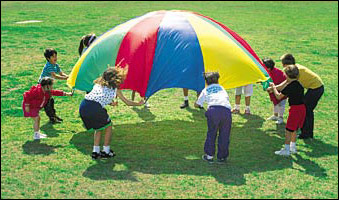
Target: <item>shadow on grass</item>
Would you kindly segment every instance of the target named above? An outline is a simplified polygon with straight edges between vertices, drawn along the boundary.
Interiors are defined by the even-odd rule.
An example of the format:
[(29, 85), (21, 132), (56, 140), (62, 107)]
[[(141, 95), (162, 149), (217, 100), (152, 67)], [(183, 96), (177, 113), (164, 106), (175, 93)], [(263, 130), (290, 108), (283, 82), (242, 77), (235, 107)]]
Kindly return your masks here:
[(59, 136), (59, 133), (62, 132), (64, 132), (59, 130), (58, 130), (54, 128), (55, 127), (53, 126), (57, 124), (52, 124), (51, 122), (49, 122), (45, 123), (42, 127), (41, 125), (40, 130), (44, 131), (44, 132), (47, 136), (48, 137), (55, 137)]
[(54, 150), (57, 148), (62, 147), (61, 145), (53, 146), (48, 145), (46, 144), (40, 143), (40, 140), (35, 140), (31, 141), (27, 141), (23, 146), (23, 150), (25, 154), (29, 154), (38, 155), (40, 154), (45, 155), (49, 155), (56, 152)]
[[(305, 173), (319, 177), (326, 177), (327, 175), (324, 169), (315, 163), (300, 156), (295, 157), (282, 157), (274, 155), (274, 151), (278, 150), (284, 143), (284, 134), (272, 137), (261, 130), (264, 119), (257, 115), (248, 116), (240, 115), (247, 120), (243, 123), (233, 123), (231, 132), (230, 155), (226, 164), (221, 165), (207, 163), (201, 160), (207, 129), (207, 124), (204, 114), (204, 110), (194, 109), (188, 109), (192, 114), (193, 121), (171, 120), (156, 122), (147, 121), (135, 124), (123, 124), (114, 126), (112, 144), (112, 148), (118, 155), (114, 158), (106, 161), (98, 160), (96, 164), (88, 168), (82, 175), (94, 180), (110, 180), (108, 179), (139, 181), (134, 173), (155, 174), (173, 174), (180, 175), (184, 174), (191, 175), (213, 177), (219, 182), (223, 184), (234, 185), (242, 185), (246, 184), (245, 174), (256, 172), (262, 172), (279, 170), (287, 168), (292, 168), (294, 161), (306, 168)], [(91, 154), (93, 142), (93, 134), (88, 132), (81, 132), (74, 135), (70, 142), (81, 152), (90, 156)], [(278, 129), (285, 129), (282, 125)], [(322, 143), (319, 148), (324, 148)], [(337, 153), (333, 149), (332, 154)], [(279, 134), (283, 130), (278, 130)]]
[(145, 121), (153, 121), (156, 117), (149, 109), (142, 107), (136, 108), (138, 107), (132, 107), (133, 112), (134, 111), (138, 114), (139, 118), (143, 119)]

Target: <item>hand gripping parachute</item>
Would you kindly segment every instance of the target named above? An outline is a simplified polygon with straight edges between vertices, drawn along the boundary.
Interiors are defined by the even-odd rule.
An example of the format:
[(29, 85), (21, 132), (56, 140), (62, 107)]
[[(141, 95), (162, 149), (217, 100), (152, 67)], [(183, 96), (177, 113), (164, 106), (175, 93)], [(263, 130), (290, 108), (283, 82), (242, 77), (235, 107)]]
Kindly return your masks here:
[(220, 75), (219, 83), (226, 89), (234, 88), (248, 84), (267, 81), (269, 76), (261, 61), (245, 40), (224, 25), (210, 18), (197, 13), (172, 10), (174, 11), (156, 11), (137, 17), (117, 26), (98, 37), (83, 54), (74, 66), (67, 83), (71, 88), (90, 92), (93, 86), (93, 81), (105, 71), (108, 65), (113, 66), (117, 65), (130, 67), (126, 79), (120, 88), (137, 91), (143, 97), (149, 97), (159, 90), (167, 88), (186, 88), (200, 92), (205, 86), (203, 72), (218, 71)]

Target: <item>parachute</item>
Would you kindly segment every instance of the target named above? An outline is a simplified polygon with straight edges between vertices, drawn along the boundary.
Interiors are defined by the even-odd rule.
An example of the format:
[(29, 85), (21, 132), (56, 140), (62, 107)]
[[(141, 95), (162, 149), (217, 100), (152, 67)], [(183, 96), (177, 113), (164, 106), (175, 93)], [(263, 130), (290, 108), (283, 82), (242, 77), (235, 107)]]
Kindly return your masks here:
[(85, 91), (90, 91), (93, 87), (93, 81), (97, 78), (110, 66), (120, 65), (129, 67), (127, 77), (119, 89), (128, 89), (136, 91), (143, 97), (149, 97), (161, 89), (170, 88), (186, 88), (200, 92), (205, 86), (203, 72), (217, 71), (220, 75), (219, 82), (225, 89), (233, 88), (249, 84), (268, 81), (269, 77), (264, 65), (247, 42), (231, 29), (209, 17), (194, 12), (178, 10), (162, 10), (148, 13), (130, 20), (115, 27), (98, 37), (82, 55), (73, 68), (67, 81), (69, 88)]

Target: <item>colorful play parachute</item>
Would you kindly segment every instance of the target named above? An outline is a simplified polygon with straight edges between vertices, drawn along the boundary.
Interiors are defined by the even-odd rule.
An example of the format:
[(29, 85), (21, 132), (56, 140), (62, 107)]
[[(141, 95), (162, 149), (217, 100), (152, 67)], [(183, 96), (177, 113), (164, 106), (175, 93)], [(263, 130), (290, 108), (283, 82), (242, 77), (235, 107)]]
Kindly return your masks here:
[(205, 86), (203, 72), (218, 71), (220, 75), (219, 83), (226, 89), (234, 88), (252, 83), (268, 81), (269, 76), (261, 61), (246, 41), (233, 31), (224, 25), (210, 18), (194, 12), (174, 10), (170, 11), (156, 11), (137, 17), (117, 26), (98, 37), (83, 54), (74, 66), (67, 83), (71, 88), (90, 92), (93, 86), (93, 81), (103, 73), (108, 66), (114, 66), (118, 64), (130, 67), (126, 79), (120, 89), (130, 89), (136, 91), (142, 96), (149, 97), (159, 90), (167, 88), (187, 88), (200, 92)]

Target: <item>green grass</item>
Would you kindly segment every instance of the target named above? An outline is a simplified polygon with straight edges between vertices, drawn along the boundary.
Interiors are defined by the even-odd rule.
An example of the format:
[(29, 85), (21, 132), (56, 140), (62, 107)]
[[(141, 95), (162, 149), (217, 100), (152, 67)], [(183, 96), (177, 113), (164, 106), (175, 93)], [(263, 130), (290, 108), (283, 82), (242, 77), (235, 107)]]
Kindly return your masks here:
[[(7, 2), (1, 1), (1, 14), (1, 198), (179, 198), (306, 198), (317, 199), (338, 198), (338, 2), (152, 2)], [(231, 28), (246, 40), (261, 58), (267, 56), (274, 58), (281, 69), (279, 57), (286, 52), (294, 53), (298, 63), (306, 66), (321, 76), (325, 84), (325, 92), (315, 111), (315, 139), (311, 141), (298, 141), (299, 153), (288, 158), (282, 158), (274, 155), (274, 151), (282, 146), (284, 139), (284, 127), (264, 120), (272, 114), (272, 105), (260, 85), (255, 85), (251, 105), (253, 115), (249, 117), (242, 115), (233, 115), (229, 161), (226, 165), (210, 165), (201, 161), (207, 126), (203, 111), (193, 108), (182, 110), (178, 107), (183, 102), (182, 89), (168, 89), (157, 92), (150, 100), (151, 110), (146, 110), (141, 107), (128, 107), (120, 101), (118, 108), (107, 107), (114, 124), (112, 147), (117, 153), (117, 157), (107, 161), (92, 161), (90, 157), (93, 141), (93, 135), (85, 131), (78, 113), (78, 107), (85, 93), (77, 91), (73, 97), (55, 97), (57, 113), (65, 120), (62, 124), (51, 125), (42, 110), (41, 130), (50, 138), (37, 142), (32, 139), (33, 121), (23, 117), (21, 105), (23, 92), (35, 85), (45, 63), (43, 52), (46, 47), (54, 47), (58, 52), (58, 62), (64, 72), (69, 73), (78, 58), (77, 48), (81, 36), (91, 32), (100, 35), (115, 26), (131, 18), (142, 15), (147, 12), (162, 9), (174, 9), (191, 10), (209, 16)], [(58, 80), (54, 87), (58, 89), (69, 90), (64, 81)], [(16, 24), (15, 22), (27, 20), (42, 20), (42, 23)], [(232, 105), (234, 105), (234, 90), (228, 90)], [(195, 92), (190, 91), (190, 103), (195, 101)], [(284, 121), (286, 122), (288, 111), (286, 106)], [(127, 97), (131, 91), (124, 91)]]

